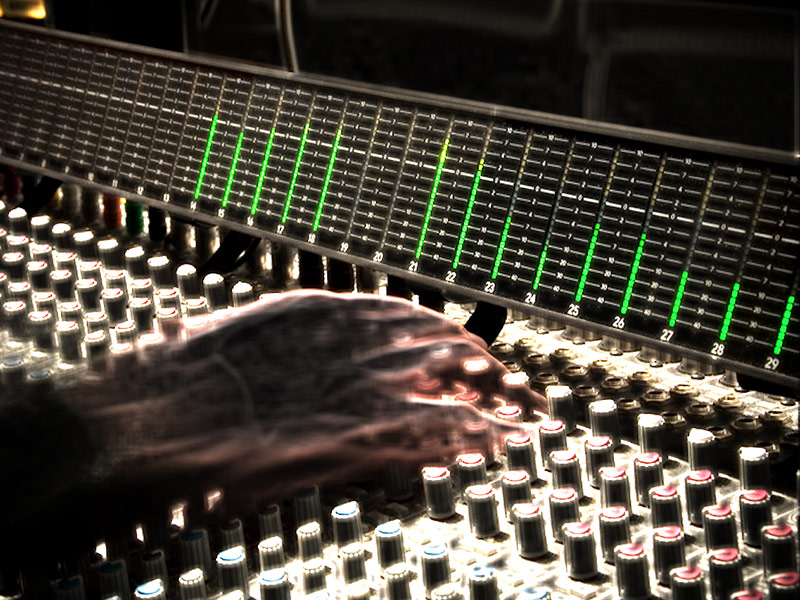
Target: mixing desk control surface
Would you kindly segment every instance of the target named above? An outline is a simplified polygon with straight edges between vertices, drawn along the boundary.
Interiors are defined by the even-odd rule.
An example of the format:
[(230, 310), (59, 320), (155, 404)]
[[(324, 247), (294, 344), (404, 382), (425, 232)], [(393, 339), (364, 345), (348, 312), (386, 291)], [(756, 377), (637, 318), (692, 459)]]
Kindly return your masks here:
[[(277, 504), (237, 506), (225, 490), (163, 492), (168, 504), (94, 540), (105, 521), (84, 525), (88, 546), (51, 537), (52, 548), (72, 548), (81, 556), (18, 557), (1, 538), (0, 589), (16, 597), (65, 600), (293, 598), (471, 600), (787, 600), (798, 597), (798, 400), (739, 388), (737, 372), (791, 386), (798, 385), (800, 208), (797, 157), (775, 151), (642, 131), (143, 48), (0, 21), (0, 163), (9, 167), (0, 212), (0, 396), (0, 408), (14, 408), (22, 390), (47, 399), (91, 381), (127, 381), (118, 366), (130, 365), (137, 380), (149, 352), (188, 347), (223, 310), (228, 316), (266, 294), (307, 287), (392, 295), (398, 276), (414, 282), (421, 297), (433, 287), (464, 303), (440, 301), (446, 316), (461, 325), (487, 307), (473, 300), (514, 308), (489, 352), (508, 370), (488, 388), (482, 376), (500, 367), (486, 355), (458, 362), (458, 377), (446, 391), (437, 377), (414, 380), (414, 404), (455, 406), (487, 417), (465, 429), (462, 455), (417, 469), (392, 461), (372, 480), (311, 487)], [(257, 236), (243, 257), (218, 270), (217, 235), (232, 231)], [(516, 424), (513, 433), (489, 442), (484, 425)], [(46, 176), (22, 194), (16, 171)], [(3, 533), (29, 532), (6, 518)], [(542, 395), (534, 408), (530, 388)]]
[(627, 131), (625, 139), (612, 134), (570, 130), (534, 115), (383, 89), (359, 90), (348, 84), (181, 56), (3, 24), (0, 45), (0, 161), (97, 186), (184, 214), (313, 250), (503, 304), (564, 317), (625, 338), (634, 339), (789, 383), (796, 381), (800, 327), (795, 306), (800, 278), (797, 266), (800, 214), (796, 163), (785, 164), (754, 151), (745, 159), (705, 152), (701, 143), (683, 140), (692, 150), (658, 145), (656, 136)]
[[(106, 539), (101, 552), (76, 565), (66, 562), (54, 593), (59, 600), (90, 598), (265, 598), (430, 598), (591, 600), (656, 598), (727, 600), (731, 592), (768, 593), (773, 600), (795, 597), (798, 502), (793, 495), (798, 451), (796, 402), (738, 388), (729, 376), (694, 372), (688, 363), (666, 362), (638, 351), (623, 351), (607, 340), (585, 340), (567, 329), (535, 320), (509, 320), (490, 351), (511, 370), (504, 377), (504, 397), (483, 398), (478, 390), (456, 396), (506, 421), (526, 423), (527, 431), (508, 436), (497, 446), (461, 455), (451, 464), (427, 465), (418, 476), (390, 465), (382, 483), (347, 483), (311, 489), (284, 503), (215, 526), (188, 519), (185, 507), (175, 507), (171, 527), (162, 532), (150, 523), (131, 540)], [(251, 303), (265, 286), (264, 274), (241, 269), (227, 279), (212, 273), (201, 279), (192, 264), (178, 264), (142, 236), (134, 202), (128, 208), (127, 231), (121, 227), (119, 198), (103, 199), (105, 232), (97, 234), (59, 220), (71, 211), (62, 205), (59, 216), (40, 215), (28, 221), (22, 209), (0, 206), (0, 219), (13, 230), (0, 270), (4, 330), (0, 330), (1, 385), (58, 386), (107, 368), (109, 355), (124, 356), (179, 334), (178, 316), (199, 316)], [(546, 414), (513, 404), (521, 389), (530, 386), (547, 396)], [(84, 190), (82, 213), (99, 220), (99, 196)], [(448, 303), (446, 313), (454, 322), (466, 321), (472, 306)], [(62, 203), (74, 202), (78, 190), (67, 185)], [(421, 381), (417, 393), (424, 396), (429, 382)]]

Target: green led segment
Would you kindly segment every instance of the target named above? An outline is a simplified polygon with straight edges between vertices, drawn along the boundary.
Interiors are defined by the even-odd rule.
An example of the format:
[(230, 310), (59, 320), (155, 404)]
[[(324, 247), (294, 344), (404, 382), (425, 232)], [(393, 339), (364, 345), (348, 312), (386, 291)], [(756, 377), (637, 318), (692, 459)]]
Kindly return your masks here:
[(678, 313), (680, 309), (682, 297), (684, 293), (686, 284), (688, 277), (688, 271), (683, 271), (672, 308), (669, 324), (670, 327), (674, 327), (676, 323)]
[(475, 175), (473, 185), (471, 190), (467, 208), (457, 245), (455, 254), (452, 265), (453, 269), (457, 268), (460, 260), (460, 256), (462, 252), (464, 243), (467, 233), (480, 181), (482, 171), (484, 164), (484, 159), (481, 159)]
[(227, 179), (226, 186), (221, 204), (222, 208), (227, 206), (231, 189), (239, 159), (242, 144), (244, 135), (242, 131), (239, 135), (232, 162)]
[(285, 203), (281, 219), (281, 223), (285, 223), (287, 219), (296, 183), (297, 178), (301, 164), (310, 126), (310, 122), (307, 122), (304, 128), (295, 162), (290, 184)]
[(620, 311), (622, 315), (626, 314), (628, 309), (635, 283), (638, 270), (646, 239), (646, 234), (642, 232), (632, 265), (626, 289)]
[(722, 342), (726, 340), (733, 313), (740, 288), (740, 284), (738, 282), (733, 285), (722, 326), (719, 334), (719, 338)]
[(333, 170), (334, 164), (339, 147), (342, 130), (340, 126), (337, 130), (330, 156), (325, 177), (323, 182), (322, 189), (313, 224), (313, 231), (317, 232), (322, 214), (325, 200), (328, 190)]
[(260, 198), (267, 170), (273, 144), (275, 133), (275, 128), (273, 127), (270, 132), (267, 143), (258, 178), (256, 188), (251, 205), (250, 214), (255, 215)]
[(543, 271), (546, 260), (548, 248), (549, 243), (545, 243), (542, 252), (537, 268), (534, 279), (532, 288), (537, 291)]
[(199, 198), (203, 180), (204, 178), (217, 125), (218, 117), (215, 113), (212, 119), (211, 125), (210, 127), (204, 154), (202, 161), (194, 194), (195, 201)]
[(496, 279), (498, 275), (505, 246), (512, 219), (512, 211), (509, 211), (504, 226), (494, 263), (491, 278)]
[(527, 136), (525, 145), (517, 174), (517, 179), (512, 192), (507, 214), (494, 262), (491, 277), (493, 280), (497, 278), (499, 273), (512, 219), (514, 209), (524, 167), (526, 163), (531, 144), (533, 132), (529, 132)]
[(575, 301), (580, 303), (585, 286), (596, 245), (598, 236), (600, 231), (600, 223), (598, 222), (595, 226), (588, 247), (584, 265), (581, 274), (577, 290), (575, 296)]
[(449, 145), (449, 138), (446, 138), (443, 145), (436, 170), (432, 187), (430, 194), (422, 228), (415, 253), (415, 258), (419, 259), (421, 255), (431, 216), (439, 184)]
[(773, 355), (778, 355), (781, 353), (785, 337), (786, 336), (793, 307), (795, 302), (795, 296), (788, 296), (787, 303), (782, 318), (781, 323), (773, 350)]

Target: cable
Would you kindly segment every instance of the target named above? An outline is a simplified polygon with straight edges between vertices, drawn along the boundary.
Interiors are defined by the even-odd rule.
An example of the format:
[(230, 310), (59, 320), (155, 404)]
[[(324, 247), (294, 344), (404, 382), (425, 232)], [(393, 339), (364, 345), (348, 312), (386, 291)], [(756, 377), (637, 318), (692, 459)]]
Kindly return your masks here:
[(52, 200), (53, 196), (62, 184), (61, 181), (44, 175), (37, 184), (24, 195), (24, 200), (20, 205), (27, 213), (29, 217), (36, 215), (39, 212)]
[(218, 273), (223, 274), (233, 271), (246, 261), (255, 250), (262, 239), (232, 230), (222, 240), (219, 246), (206, 262), (197, 269), (199, 274), (203, 276), (209, 273)]
[(275, 7), (276, 21), (280, 42), (280, 46), (284, 67), (291, 72), (299, 72), (299, 67), (291, 14), (291, 0), (275, 0)]
[(485, 341), (488, 347), (493, 343), (502, 329), (505, 323), (507, 315), (507, 308), (500, 306), (480, 301), (477, 303), (476, 308), (464, 326), (466, 330), (476, 335)]

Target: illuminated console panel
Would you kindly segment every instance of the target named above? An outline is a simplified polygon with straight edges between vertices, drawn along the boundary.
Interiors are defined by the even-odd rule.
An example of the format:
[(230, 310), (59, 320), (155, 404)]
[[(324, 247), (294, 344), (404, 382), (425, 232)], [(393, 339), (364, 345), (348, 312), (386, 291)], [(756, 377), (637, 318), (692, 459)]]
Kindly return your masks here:
[(658, 347), (679, 347), (682, 355), (713, 359), (738, 371), (771, 376), (785, 383), (795, 383), (800, 331), (795, 303), (800, 275), (797, 265), (800, 219), (796, 163), (717, 155), (687, 141), (692, 150), (664, 145), (657, 137), (638, 134), (639, 140), (564, 127), (539, 116), (384, 89), (360, 89), (344, 82), (293, 76), (265, 69), (177, 55), (2, 23), (0, 30), (0, 161), (117, 193), (196, 218), (277, 240), (504, 305), (560, 315), (562, 319)]

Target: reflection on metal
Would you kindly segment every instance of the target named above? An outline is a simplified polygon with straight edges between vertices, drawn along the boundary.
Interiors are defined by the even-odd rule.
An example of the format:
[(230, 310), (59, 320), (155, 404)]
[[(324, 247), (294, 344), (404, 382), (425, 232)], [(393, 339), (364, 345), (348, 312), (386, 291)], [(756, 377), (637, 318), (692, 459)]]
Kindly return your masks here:
[(25, 19), (42, 20), (46, 18), (46, 10), (44, 0), (0, 0), (0, 18), (10, 18)]

